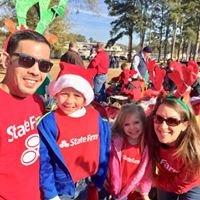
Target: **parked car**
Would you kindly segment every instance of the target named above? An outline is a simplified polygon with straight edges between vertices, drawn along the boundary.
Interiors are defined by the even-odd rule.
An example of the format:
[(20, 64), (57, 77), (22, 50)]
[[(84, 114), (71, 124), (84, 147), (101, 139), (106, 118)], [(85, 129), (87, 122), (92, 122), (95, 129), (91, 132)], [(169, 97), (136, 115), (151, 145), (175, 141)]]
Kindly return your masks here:
[(124, 56), (119, 56), (120, 58), (120, 60), (125, 61), (128, 59)]

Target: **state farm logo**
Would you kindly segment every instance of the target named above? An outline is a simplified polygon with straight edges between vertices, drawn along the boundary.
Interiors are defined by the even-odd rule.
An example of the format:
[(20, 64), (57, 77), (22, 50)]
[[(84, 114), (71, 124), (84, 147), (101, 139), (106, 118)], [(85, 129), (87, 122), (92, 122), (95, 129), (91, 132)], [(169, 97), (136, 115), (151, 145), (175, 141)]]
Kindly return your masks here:
[(74, 138), (70, 139), (69, 143), (67, 140), (62, 140), (59, 145), (60, 148), (66, 148), (71, 147), (84, 143), (91, 142), (97, 140), (98, 140), (99, 135), (97, 134), (90, 134), (86, 136), (82, 136), (79, 138)]
[(164, 159), (161, 159), (160, 163), (164, 168), (170, 172), (177, 173), (179, 173), (179, 171), (178, 171), (168, 164), (170, 163), (166, 162), (168, 161)]
[(27, 139), (26, 138), (25, 145), (27, 149), (22, 153), (21, 158), (21, 162), (22, 164), (27, 166), (32, 164), (36, 161), (39, 156), (39, 135), (37, 134), (32, 134), (34, 135), (30, 135)]
[(19, 125), (18, 126), (14, 124), (9, 126), (6, 130), (6, 133), (9, 135), (8, 142), (11, 143), (19, 139), (24, 136), (32, 130), (34, 130), (36, 127), (37, 118), (35, 116), (31, 116), (27, 119), (29, 120), (23, 120), (25, 121), (21, 124)]
[(139, 164), (140, 162), (141, 161), (134, 158), (129, 157), (125, 155), (124, 156), (123, 154), (122, 159), (127, 161), (127, 162), (135, 164)]
[(6, 131), (8, 138), (7, 140), (9, 144), (17, 141), (23, 138), (23, 137), (27, 137), (27, 138), (26, 139), (24, 144), (25, 146), (23, 150), (22, 149), (21, 159), (21, 163), (26, 166), (33, 164), (37, 159), (39, 156), (39, 137), (38, 133), (32, 134), (28, 136), (28, 138), (27, 136), (30, 132), (36, 130), (36, 125), (38, 117), (32, 116), (30, 116), (20, 124), (18, 125), (15, 124), (9, 125)]

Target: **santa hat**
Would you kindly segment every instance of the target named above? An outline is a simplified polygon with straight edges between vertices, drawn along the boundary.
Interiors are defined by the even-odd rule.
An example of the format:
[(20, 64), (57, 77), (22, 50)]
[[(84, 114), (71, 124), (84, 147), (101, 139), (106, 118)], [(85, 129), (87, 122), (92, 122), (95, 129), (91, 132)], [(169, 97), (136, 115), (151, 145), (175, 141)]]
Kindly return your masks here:
[(92, 79), (93, 77), (89, 70), (83, 68), (83, 66), (79, 66), (63, 62), (61, 62), (60, 65), (61, 70), (60, 71), (56, 80), (51, 82), (48, 88), (49, 94), (52, 96), (54, 96), (62, 90), (62, 89), (71, 87), (72, 88), (73, 88), (82, 94), (84, 94), (83, 95), (85, 99), (85, 105), (89, 105), (93, 100), (94, 98), (94, 94), (92, 86)]

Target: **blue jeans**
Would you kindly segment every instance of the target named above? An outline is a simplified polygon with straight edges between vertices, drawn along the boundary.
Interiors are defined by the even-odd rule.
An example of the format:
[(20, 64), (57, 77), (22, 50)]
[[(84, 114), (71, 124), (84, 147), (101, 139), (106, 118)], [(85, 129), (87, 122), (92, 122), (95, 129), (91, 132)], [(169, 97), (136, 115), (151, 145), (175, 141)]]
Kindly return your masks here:
[(75, 197), (73, 198), (71, 198), (65, 195), (60, 196), (58, 197), (62, 200), (83, 200), (87, 199), (87, 184), (85, 179), (83, 180), (82, 180), (77, 183), (76, 184), (76, 188)]
[[(115, 198), (110, 195), (105, 189), (106, 188), (102, 188), (99, 193), (99, 200), (115, 200)], [(126, 197), (121, 200), (127, 200), (127, 197)]]
[(160, 200), (200, 200), (200, 186), (193, 188), (187, 192), (182, 194), (178, 194), (164, 191), (159, 189), (157, 191), (157, 199)]
[(104, 101), (106, 100), (105, 87), (106, 78), (107, 78), (106, 74), (98, 74), (100, 75), (96, 75), (94, 79), (94, 88), (95, 100), (99, 102)]

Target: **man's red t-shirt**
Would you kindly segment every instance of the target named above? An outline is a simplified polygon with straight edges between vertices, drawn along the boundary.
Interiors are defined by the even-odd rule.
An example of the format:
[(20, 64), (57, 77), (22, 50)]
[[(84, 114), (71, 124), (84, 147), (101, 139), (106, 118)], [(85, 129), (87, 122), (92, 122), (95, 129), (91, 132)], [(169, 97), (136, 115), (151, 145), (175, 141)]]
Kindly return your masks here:
[(37, 118), (42, 114), (42, 103), (37, 96), (31, 96), (23, 99), (12, 96), (0, 89), (0, 148), (0, 200), (40, 200), (39, 181), (39, 163), (38, 159), (39, 155), (39, 137), (36, 125)]

